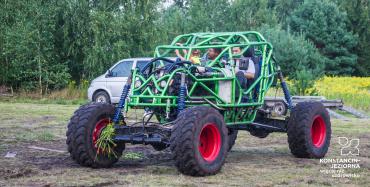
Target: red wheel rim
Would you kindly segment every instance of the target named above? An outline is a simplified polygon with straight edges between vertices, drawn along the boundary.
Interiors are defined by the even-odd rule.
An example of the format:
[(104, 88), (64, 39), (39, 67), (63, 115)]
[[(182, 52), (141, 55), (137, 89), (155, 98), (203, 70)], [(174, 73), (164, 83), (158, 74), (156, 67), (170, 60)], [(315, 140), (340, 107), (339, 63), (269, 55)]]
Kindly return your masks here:
[(215, 160), (219, 154), (221, 147), (221, 136), (219, 131), (217, 127), (214, 123), (208, 123), (202, 128), (199, 139), (199, 151), (204, 160), (211, 162)]
[(323, 146), (324, 142), (325, 142), (326, 134), (326, 127), (325, 122), (321, 116), (319, 115), (318, 115), (314, 117), (314, 119), (313, 123), (311, 127), (311, 136), (313, 145), (318, 148), (322, 146)]
[(96, 143), (98, 139), (99, 138), (102, 131), (109, 123), (111, 121), (107, 118), (105, 118), (100, 120), (96, 123), (95, 128), (93, 132), (92, 138), (94, 147), (97, 148)]

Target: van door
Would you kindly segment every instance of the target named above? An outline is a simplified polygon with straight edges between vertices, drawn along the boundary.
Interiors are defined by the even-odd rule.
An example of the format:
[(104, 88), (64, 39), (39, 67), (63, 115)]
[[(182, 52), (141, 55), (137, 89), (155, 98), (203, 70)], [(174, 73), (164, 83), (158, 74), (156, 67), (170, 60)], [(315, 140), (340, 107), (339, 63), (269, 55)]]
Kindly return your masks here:
[(110, 91), (111, 93), (111, 97), (112, 103), (117, 103), (122, 92), (123, 87), (125, 84), (129, 75), (131, 74), (131, 69), (134, 62), (135, 61), (123, 61), (121, 62), (111, 69), (111, 76), (107, 77), (107, 87)]

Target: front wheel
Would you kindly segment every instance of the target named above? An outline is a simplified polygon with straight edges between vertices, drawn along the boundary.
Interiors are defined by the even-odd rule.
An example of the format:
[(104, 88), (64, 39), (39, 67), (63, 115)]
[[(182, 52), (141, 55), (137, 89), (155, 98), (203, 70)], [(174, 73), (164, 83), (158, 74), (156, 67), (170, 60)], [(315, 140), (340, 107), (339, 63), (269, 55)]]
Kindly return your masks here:
[(288, 139), (289, 147), (293, 155), (300, 158), (320, 158), (324, 157), (328, 150), (330, 144), (331, 134), (331, 128), (330, 117), (327, 111), (322, 103), (316, 102), (301, 102), (296, 105), (293, 109), (288, 124)]
[(82, 106), (77, 110), (76, 110), (69, 123), (67, 133), (66, 132), (67, 138), (68, 151), (70, 152), (72, 159), (76, 160), (79, 164), (83, 166), (87, 166), (95, 168), (103, 168), (108, 167), (117, 162), (119, 157), (121, 156), (125, 146), (124, 144), (120, 144), (114, 145), (114, 154), (109, 154), (102, 151), (98, 148), (96, 144), (99, 137), (104, 128), (110, 123), (110, 117), (114, 115), (114, 106), (109, 104), (103, 103), (92, 103)]
[(170, 143), (171, 142), (170, 148), (174, 158), (175, 164), (180, 172), (187, 175), (196, 176), (214, 175), (220, 170), (225, 161), (229, 146), (228, 143), (228, 130), (220, 113), (216, 110), (212, 108), (203, 106), (198, 106), (185, 109), (185, 110), (180, 113), (178, 118), (175, 122), (171, 135)]

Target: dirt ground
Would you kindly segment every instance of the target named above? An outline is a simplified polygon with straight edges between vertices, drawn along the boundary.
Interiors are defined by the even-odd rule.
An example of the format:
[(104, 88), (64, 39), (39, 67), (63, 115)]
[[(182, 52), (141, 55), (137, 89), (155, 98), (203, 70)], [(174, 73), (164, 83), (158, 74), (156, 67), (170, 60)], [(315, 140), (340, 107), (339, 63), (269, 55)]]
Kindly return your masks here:
[[(299, 159), (292, 156), (288, 147), (286, 134), (277, 133), (269, 135), (265, 140), (253, 137), (247, 132), (240, 132), (235, 146), (229, 154), (221, 172), (215, 176), (203, 177), (191, 177), (180, 174), (176, 169), (172, 160), (169, 150), (158, 152), (149, 146), (128, 146), (119, 162), (109, 169), (94, 169), (81, 167), (72, 160), (66, 150), (65, 137), (66, 125), (73, 112), (78, 106), (72, 105), (32, 104), (14, 103), (0, 103), (0, 186), (368, 186), (370, 182), (370, 120), (364, 120), (352, 118), (348, 121), (332, 120), (333, 132), (331, 146), (325, 160), (309, 159)], [(345, 137), (349, 139), (359, 139), (358, 155), (341, 155), (342, 146), (338, 143), (340, 137)], [(327, 163), (335, 159), (342, 160), (341, 164)], [(338, 172), (342, 175), (331, 175), (331, 172)], [(352, 146), (351, 150), (355, 153), (357, 149)], [(339, 167), (354, 167), (352, 168), (337, 168)]]

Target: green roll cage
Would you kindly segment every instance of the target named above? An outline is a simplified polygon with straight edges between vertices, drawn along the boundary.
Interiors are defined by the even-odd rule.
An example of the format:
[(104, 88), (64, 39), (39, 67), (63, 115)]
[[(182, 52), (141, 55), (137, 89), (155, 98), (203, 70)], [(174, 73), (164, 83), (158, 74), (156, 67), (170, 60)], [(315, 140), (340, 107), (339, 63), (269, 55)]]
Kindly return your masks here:
[[(187, 85), (186, 107), (202, 105), (207, 105), (218, 109), (224, 117), (225, 123), (229, 125), (248, 124), (253, 122), (256, 116), (257, 109), (264, 104), (264, 96), (273, 83), (275, 78), (277, 66), (272, 59), (273, 46), (259, 33), (252, 30), (247, 32), (230, 32), (208, 33), (195, 33), (180, 35), (173, 40), (170, 45), (161, 45), (156, 47), (154, 57), (169, 57), (174, 55), (173, 51), (186, 49), (188, 51), (184, 58), (189, 60), (191, 52), (197, 49), (203, 52), (210, 48), (221, 48), (222, 52), (213, 60), (211, 60), (202, 65), (211, 69), (213, 74), (207, 77), (197, 75), (190, 71), (190, 66), (197, 66), (195, 65), (187, 65), (180, 67), (169, 73), (159, 77), (153, 74), (148, 77), (143, 76), (138, 68), (132, 69), (132, 79), (133, 83), (125, 107), (126, 112), (131, 108), (149, 108), (158, 107), (163, 108), (163, 111), (169, 112), (177, 109), (177, 104), (178, 96), (169, 94), (169, 88), (176, 74), (183, 73), (192, 81), (192, 85)], [(253, 83), (246, 89), (242, 89), (235, 75), (235, 59), (239, 58), (249, 47), (253, 47), (257, 56), (261, 56), (260, 69), (260, 73), (256, 72)], [(219, 85), (226, 82), (231, 84), (231, 96), (230, 100), (226, 100), (219, 95), (221, 88)], [(241, 47), (241, 52), (237, 54), (233, 54), (232, 47)], [(248, 102), (242, 102), (242, 95), (248, 96)], [(203, 95), (197, 94), (197, 90), (203, 90)], [(220, 61), (226, 58), (227, 66)], [(158, 66), (163, 66), (164, 62), (160, 60)], [(182, 43), (181, 47), (176, 43)], [(161, 122), (167, 122), (164, 118)]]

